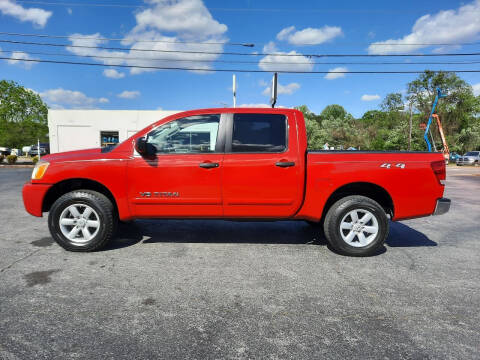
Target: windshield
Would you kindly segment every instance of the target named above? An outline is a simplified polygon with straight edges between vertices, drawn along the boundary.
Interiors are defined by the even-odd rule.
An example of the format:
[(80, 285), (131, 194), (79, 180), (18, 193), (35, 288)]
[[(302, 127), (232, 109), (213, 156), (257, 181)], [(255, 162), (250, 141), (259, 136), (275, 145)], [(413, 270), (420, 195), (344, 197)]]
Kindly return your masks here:
[(478, 156), (479, 152), (468, 152), (464, 155), (467, 156)]

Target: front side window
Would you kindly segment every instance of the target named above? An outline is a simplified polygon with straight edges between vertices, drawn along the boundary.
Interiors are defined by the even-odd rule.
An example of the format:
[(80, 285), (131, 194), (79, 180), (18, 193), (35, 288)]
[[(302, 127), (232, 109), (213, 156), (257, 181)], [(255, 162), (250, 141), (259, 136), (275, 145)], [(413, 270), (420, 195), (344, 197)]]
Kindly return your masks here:
[(147, 138), (147, 142), (155, 147), (157, 153), (214, 153), (215, 149), (220, 119), (220, 115), (216, 114), (212, 115), (201, 115), (188, 117), (172, 121), (160, 126), (148, 134)]
[(262, 152), (279, 153), (286, 150), (287, 133), (286, 116), (279, 114), (235, 114), (233, 120), (232, 152)]

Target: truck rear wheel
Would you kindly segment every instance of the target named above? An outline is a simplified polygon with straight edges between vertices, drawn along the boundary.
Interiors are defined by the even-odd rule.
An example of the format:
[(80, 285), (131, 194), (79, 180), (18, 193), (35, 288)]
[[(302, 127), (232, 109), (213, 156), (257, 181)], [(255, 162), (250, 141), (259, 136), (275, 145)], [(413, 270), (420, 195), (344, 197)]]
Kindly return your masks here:
[(330, 207), (325, 218), (324, 227), (325, 235), (330, 244), (337, 252), (351, 256), (368, 256), (377, 253), (382, 246), (388, 235), (389, 225), (387, 216), (383, 208), (375, 201), (367, 197), (361, 196), (348, 196), (339, 200)]
[(114, 234), (117, 223), (117, 219), (112, 202), (104, 195), (95, 191), (85, 190), (77, 190), (65, 194), (58, 198), (52, 206), (49, 213), (48, 223), (51, 234), (55, 241), (68, 251), (86, 252), (98, 250), (105, 246)]

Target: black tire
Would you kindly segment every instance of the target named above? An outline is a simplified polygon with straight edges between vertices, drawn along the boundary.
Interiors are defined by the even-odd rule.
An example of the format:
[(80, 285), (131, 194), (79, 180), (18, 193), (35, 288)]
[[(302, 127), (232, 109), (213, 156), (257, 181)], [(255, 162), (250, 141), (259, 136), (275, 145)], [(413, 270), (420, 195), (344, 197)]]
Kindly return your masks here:
[[(118, 220), (115, 209), (111, 201), (104, 194), (89, 190), (76, 190), (65, 194), (58, 198), (52, 206), (49, 213), (48, 222), (50, 232), (53, 238), (60, 246), (69, 251), (82, 252), (89, 252), (98, 250), (104, 247), (109, 241), (115, 233)], [(81, 244), (76, 243), (65, 236), (62, 231), (60, 225), (60, 218), (63, 212), (70, 206), (74, 204), (80, 206), (84, 205), (88, 206), (94, 210), (98, 216), (99, 224), (97, 233), (92, 239)]]
[[(376, 254), (382, 248), (389, 231), (389, 222), (386, 214), (383, 208), (375, 201), (367, 197), (354, 195), (345, 197), (339, 200), (330, 207), (325, 218), (324, 227), (325, 236), (333, 249), (339, 253), (350, 256), (370, 256)], [(375, 237), (365, 246), (360, 246), (360, 238), (355, 235), (353, 242), (358, 242), (358, 247), (350, 245), (342, 236), (341, 231), (344, 231), (344, 236), (353, 230), (341, 230), (340, 227), (342, 220), (350, 219), (353, 224), (354, 220), (346, 215), (354, 210), (358, 210), (360, 214), (365, 210), (371, 213), (375, 218), (378, 225), (378, 230)], [(373, 225), (373, 219), (363, 225)]]

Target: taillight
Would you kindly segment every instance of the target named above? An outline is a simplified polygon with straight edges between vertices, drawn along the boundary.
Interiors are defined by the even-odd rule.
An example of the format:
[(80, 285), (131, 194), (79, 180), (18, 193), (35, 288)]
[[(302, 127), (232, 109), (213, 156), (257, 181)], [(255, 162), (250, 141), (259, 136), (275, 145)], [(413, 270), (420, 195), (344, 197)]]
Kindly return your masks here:
[(442, 161), (437, 161), (431, 162), (431, 167), (438, 181), (441, 185), (445, 185), (446, 175), (446, 170), (445, 161), (441, 160)]

